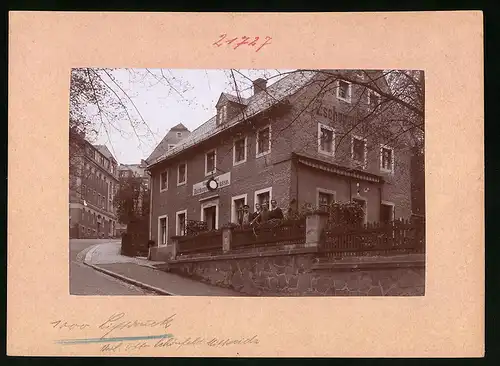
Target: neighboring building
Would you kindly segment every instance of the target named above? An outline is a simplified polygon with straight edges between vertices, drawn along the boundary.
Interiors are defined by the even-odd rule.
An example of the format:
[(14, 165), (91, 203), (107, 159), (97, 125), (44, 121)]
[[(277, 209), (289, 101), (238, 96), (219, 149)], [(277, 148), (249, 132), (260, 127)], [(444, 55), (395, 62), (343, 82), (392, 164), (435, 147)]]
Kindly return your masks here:
[(181, 123), (180, 123), (175, 126), (169, 130), (169, 131), (146, 160), (147, 165), (161, 156), (169, 150), (173, 149), (179, 142), (185, 139), (190, 135), (190, 131)]
[(143, 182), (147, 187), (149, 184), (149, 175), (146, 171), (147, 163), (142, 159), (140, 164), (120, 164), (118, 167), (118, 179), (132, 177), (143, 178)]
[(105, 238), (114, 237), (117, 221), (115, 209), (113, 205), (114, 192), (118, 184), (117, 171), (117, 161), (105, 145), (93, 145), (77, 134), (71, 134), (73, 146), (79, 146), (72, 153), (70, 172), (69, 222), (71, 238)]
[[(185, 234), (187, 220), (206, 221), (209, 227), (215, 229), (226, 223), (236, 221), (238, 208), (247, 203), (253, 210), (255, 203), (276, 199), (285, 213), (290, 208), (296, 210), (307, 204), (321, 206), (335, 201), (344, 202), (355, 200), (361, 204), (365, 213), (365, 222), (389, 221), (395, 218), (409, 218), (411, 214), (410, 179), (410, 151), (402, 138), (387, 146), (387, 137), (392, 131), (392, 127), (380, 128), (382, 119), (373, 117), (372, 122), (357, 126), (358, 119), (376, 109), (379, 96), (363, 87), (344, 80), (335, 81), (335, 87), (323, 92), (324, 77), (321, 73), (298, 71), (287, 76), (268, 87), (263, 79), (254, 80), (254, 94), (246, 99), (222, 93), (216, 106), (217, 114), (194, 131), (172, 149), (148, 158), (148, 169), (151, 173), (151, 203), (150, 237), (160, 246), (167, 245), (171, 236)], [(380, 75), (378, 71), (366, 71), (360, 74), (354, 71), (347, 71), (343, 74), (346, 79), (373, 77)], [(219, 181), (219, 189), (210, 192), (204, 184), (212, 177)], [(383, 90), (389, 90), (385, 79), (378, 77), (377, 85)]]
[[(149, 175), (146, 171), (147, 163), (142, 159), (140, 164), (120, 164), (118, 167), (118, 176), (120, 181), (124, 179), (131, 178), (142, 178), (142, 182), (147, 190), (149, 187)], [(121, 236), (127, 229), (127, 225), (118, 222), (116, 228), (116, 236)], [(142, 203), (140, 200), (139, 205), (139, 210)]]

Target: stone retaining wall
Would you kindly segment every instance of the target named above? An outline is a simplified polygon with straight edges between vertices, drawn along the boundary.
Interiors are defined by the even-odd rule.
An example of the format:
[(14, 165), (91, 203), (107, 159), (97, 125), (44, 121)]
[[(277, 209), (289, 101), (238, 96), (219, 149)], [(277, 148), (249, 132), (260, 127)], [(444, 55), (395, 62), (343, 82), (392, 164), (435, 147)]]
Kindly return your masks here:
[(373, 296), (422, 296), (425, 291), (425, 263), (423, 255), (405, 255), (389, 257), (368, 257), (343, 259), (333, 262), (322, 262), (315, 249), (302, 248), (294, 250), (261, 252), (252, 254), (237, 254), (179, 259), (169, 262), (169, 271), (214, 285), (233, 289), (251, 296)]

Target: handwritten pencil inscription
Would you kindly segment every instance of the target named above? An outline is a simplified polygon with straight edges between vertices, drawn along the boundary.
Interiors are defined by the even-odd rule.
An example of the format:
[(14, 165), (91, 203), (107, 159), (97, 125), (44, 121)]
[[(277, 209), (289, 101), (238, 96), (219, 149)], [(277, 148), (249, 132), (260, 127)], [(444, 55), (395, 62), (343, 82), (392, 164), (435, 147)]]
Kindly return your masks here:
[[(258, 345), (259, 341), (257, 335), (246, 336), (238, 338), (228, 337), (199, 336), (195, 337), (177, 337), (167, 331), (172, 325), (175, 319), (175, 314), (155, 319), (145, 319), (140, 320), (128, 317), (124, 312), (114, 314), (95, 324), (72, 322), (60, 319), (50, 322), (51, 327), (61, 334), (81, 334), (81, 337), (89, 331), (97, 331), (100, 336), (93, 338), (80, 338), (74, 337), (56, 340), (57, 344), (68, 345), (99, 344), (99, 352), (107, 354), (121, 352), (139, 352), (145, 349), (172, 348), (177, 349), (188, 346), (225, 347), (239, 345)], [(134, 335), (130, 336), (130, 331), (134, 331)]]
[(268, 36), (262, 37), (264, 38), (258, 36), (252, 37), (245, 36), (239, 37), (228, 38), (227, 34), (221, 34), (216, 42), (212, 44), (217, 47), (226, 46), (230, 47), (233, 49), (237, 49), (242, 46), (250, 47), (254, 47), (256, 52), (258, 52), (265, 46), (273, 44), (270, 42), (272, 38)]

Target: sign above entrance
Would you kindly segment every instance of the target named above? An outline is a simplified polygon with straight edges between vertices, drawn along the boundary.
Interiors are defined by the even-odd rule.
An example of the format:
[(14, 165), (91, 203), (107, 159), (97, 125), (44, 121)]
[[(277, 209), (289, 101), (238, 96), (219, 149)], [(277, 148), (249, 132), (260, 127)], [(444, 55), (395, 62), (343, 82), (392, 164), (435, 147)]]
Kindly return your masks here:
[[(214, 177), (214, 178), (218, 183), (218, 189), (223, 188), (230, 185), (231, 177), (230, 171), (221, 175)], [(199, 195), (209, 191), (206, 185), (208, 181), (208, 179), (201, 182), (197, 183), (193, 185), (193, 196)]]

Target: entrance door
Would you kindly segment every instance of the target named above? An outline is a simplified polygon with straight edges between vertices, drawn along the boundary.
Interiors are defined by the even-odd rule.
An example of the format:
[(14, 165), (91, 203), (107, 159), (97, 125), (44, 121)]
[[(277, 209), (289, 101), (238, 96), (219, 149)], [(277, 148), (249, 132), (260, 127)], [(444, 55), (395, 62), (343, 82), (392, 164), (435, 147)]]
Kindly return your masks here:
[(207, 224), (208, 231), (209, 230), (215, 230), (216, 228), (216, 206), (211, 206), (203, 209), (204, 220)]
[(380, 221), (383, 223), (388, 223), (394, 220), (394, 205), (382, 204), (380, 208)]

